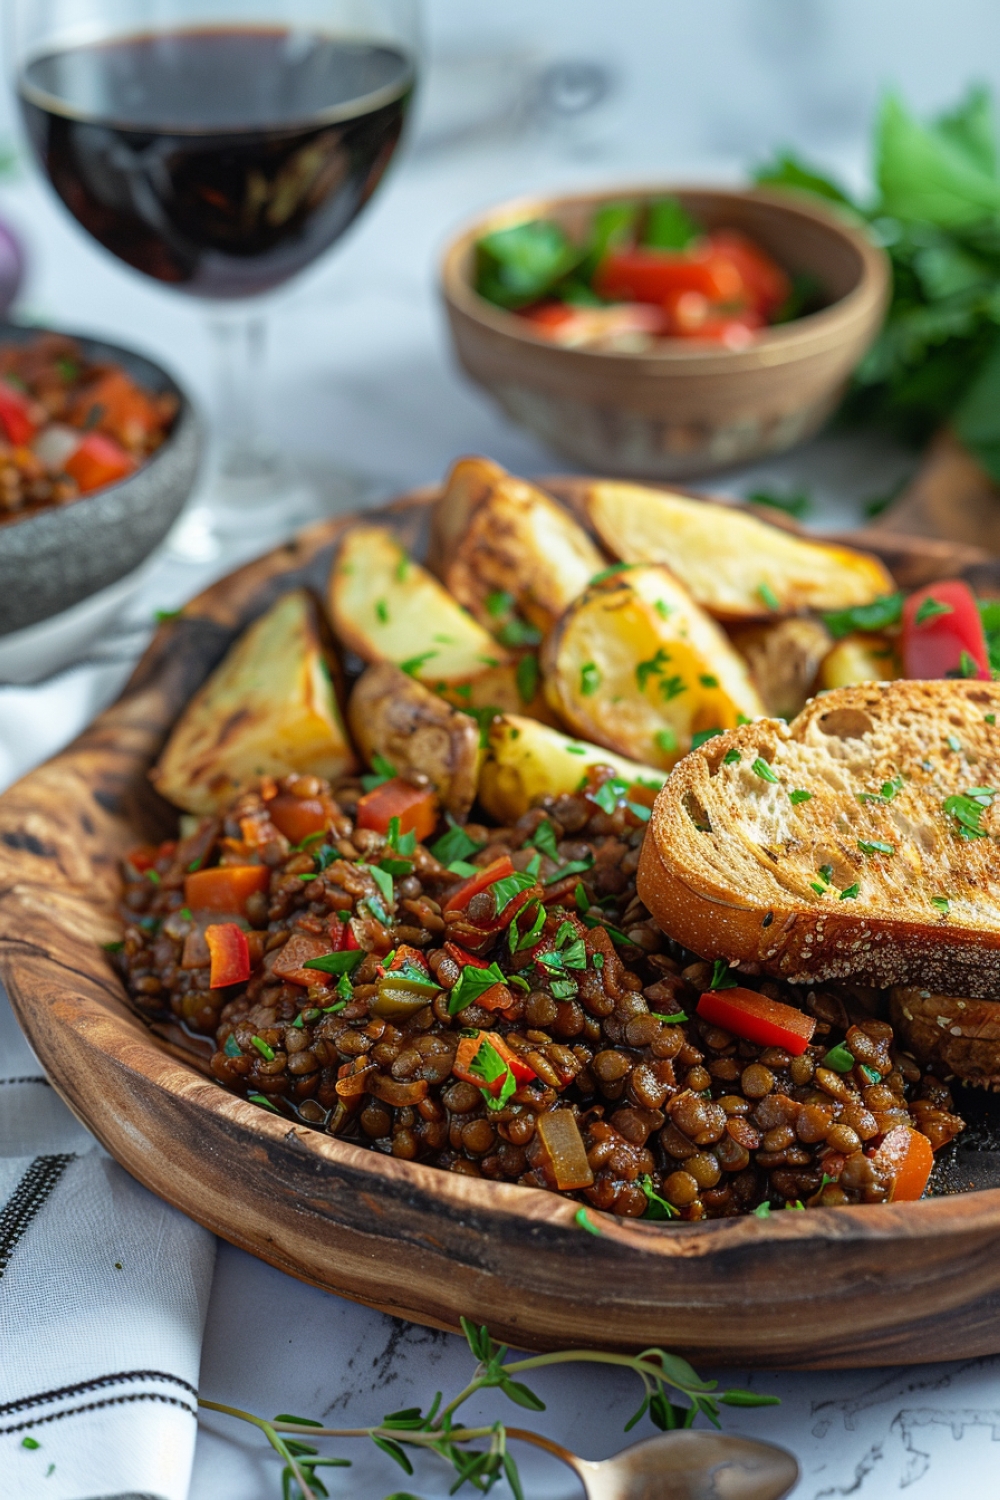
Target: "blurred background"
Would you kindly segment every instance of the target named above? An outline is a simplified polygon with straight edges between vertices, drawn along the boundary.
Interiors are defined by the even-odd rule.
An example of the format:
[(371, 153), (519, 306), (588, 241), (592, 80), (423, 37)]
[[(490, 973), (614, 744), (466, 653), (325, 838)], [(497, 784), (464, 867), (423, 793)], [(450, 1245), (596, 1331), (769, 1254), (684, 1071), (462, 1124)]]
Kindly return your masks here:
[[(435, 286), (439, 250), (462, 221), (506, 195), (643, 177), (736, 182), (777, 147), (788, 146), (834, 171), (856, 192), (866, 187), (873, 116), (882, 89), (895, 85), (919, 117), (951, 105), (971, 81), (1000, 87), (1000, 7), (982, 0), (718, 0), (711, 6), (673, 0), (508, 0), (502, 8), (464, 0), (425, 0), (426, 55), (413, 130), (383, 189), (338, 249), (273, 297), (271, 369), (265, 416), (280, 440), (360, 477), (372, 496), (439, 477), (456, 452), (478, 450), (528, 474), (559, 465), (531, 436), (515, 428), (452, 367)], [(31, 268), (15, 315), (114, 336), (163, 360), (196, 396), (210, 402), (213, 370), (200, 306), (126, 269), (97, 247), (58, 205), (21, 148), (9, 91), (0, 106), (0, 133), (15, 153), (0, 183), (0, 209), (25, 240)], [(825, 475), (815, 483), (821, 506), (849, 509), (852, 489), (872, 493), (902, 462), (878, 450), (865, 477)], [(793, 476), (802, 459), (782, 460)]]

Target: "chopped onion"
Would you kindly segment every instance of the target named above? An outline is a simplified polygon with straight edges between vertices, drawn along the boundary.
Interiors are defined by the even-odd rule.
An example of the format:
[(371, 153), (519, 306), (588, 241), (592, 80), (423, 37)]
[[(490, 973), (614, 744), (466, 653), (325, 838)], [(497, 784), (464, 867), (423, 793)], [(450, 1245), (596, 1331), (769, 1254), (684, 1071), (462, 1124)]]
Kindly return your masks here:
[(81, 443), (84, 435), (78, 430), (66, 425), (53, 423), (45, 427), (33, 443), (33, 451), (49, 474), (56, 475), (63, 472), (67, 461)]
[(593, 1181), (593, 1175), (576, 1118), (569, 1109), (561, 1108), (539, 1115), (537, 1122), (537, 1130), (550, 1161), (557, 1188), (562, 1191), (589, 1186)]
[(372, 1095), (393, 1107), (405, 1107), (415, 1105), (427, 1096), (429, 1086), (426, 1079), (419, 1079), (407, 1082), (397, 1081), (379, 1074), (367, 1081), (367, 1089)]

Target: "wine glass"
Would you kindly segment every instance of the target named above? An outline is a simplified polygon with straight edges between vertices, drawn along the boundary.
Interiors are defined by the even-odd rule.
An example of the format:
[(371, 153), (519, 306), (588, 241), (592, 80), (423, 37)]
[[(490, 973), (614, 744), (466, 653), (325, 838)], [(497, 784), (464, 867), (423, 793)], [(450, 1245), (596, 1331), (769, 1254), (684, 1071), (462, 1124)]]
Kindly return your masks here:
[(65, 206), (90, 235), (127, 265), (175, 290), (204, 300), (219, 364), (214, 500), (188, 528), (189, 556), (217, 556), (220, 535), (251, 527), (256, 540), (282, 533), (316, 509), (261, 432), (266, 296), (309, 265), (340, 237), (374, 193), (398, 145), (414, 90), (418, 39), (417, 0), (155, 0), (8, 0), (17, 91), (25, 127), (40, 165)]

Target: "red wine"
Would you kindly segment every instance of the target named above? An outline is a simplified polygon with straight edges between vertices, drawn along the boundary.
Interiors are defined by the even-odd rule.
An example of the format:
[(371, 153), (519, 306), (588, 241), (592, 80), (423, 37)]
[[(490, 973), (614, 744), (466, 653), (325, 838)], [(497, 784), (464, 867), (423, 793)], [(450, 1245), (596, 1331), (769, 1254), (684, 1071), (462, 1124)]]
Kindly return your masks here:
[(85, 229), (116, 256), (149, 276), (205, 297), (237, 297), (259, 293), (292, 277), (341, 235), (374, 191), (398, 142), (413, 87), (413, 61), (391, 46), (284, 29), (206, 29), (134, 36), (43, 54), (27, 63), (18, 84), (28, 131), (43, 166), (61, 199)]

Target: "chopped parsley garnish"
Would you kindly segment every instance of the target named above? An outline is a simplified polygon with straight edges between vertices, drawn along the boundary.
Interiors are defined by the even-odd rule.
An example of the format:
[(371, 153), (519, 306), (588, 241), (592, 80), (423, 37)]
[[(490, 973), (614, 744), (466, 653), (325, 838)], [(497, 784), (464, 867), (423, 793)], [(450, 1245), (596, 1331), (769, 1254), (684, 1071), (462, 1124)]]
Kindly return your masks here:
[(602, 811), (609, 815), (613, 814), (619, 803), (628, 791), (628, 783), (618, 777), (611, 777), (604, 782), (592, 795), (593, 800)]
[(857, 799), (861, 804), (876, 802), (884, 804), (889, 802), (904, 788), (904, 779), (902, 775), (898, 775), (891, 780), (884, 782), (879, 792), (875, 793), (864, 792), (857, 794)]
[(574, 1215), (574, 1221), (578, 1227), (597, 1237), (601, 1237), (603, 1232), (591, 1220), (588, 1215), (587, 1211), (584, 1207), (580, 1207)]
[(400, 556), (395, 571), (395, 576), (397, 581), (404, 582), (408, 576), (410, 565), (410, 559), (404, 554)]
[(514, 609), (515, 601), (513, 594), (502, 590), (493, 590), (487, 596), (485, 602), (487, 612), (494, 618), (510, 613)]
[(533, 625), (516, 617), (507, 620), (497, 632), (497, 638), (502, 645), (515, 649), (530, 647), (536, 647), (542, 643), (542, 632)]
[(399, 665), (401, 670), (408, 675), (415, 677), (423, 665), (440, 654), (435, 650), (430, 650), (400, 662)]
[(901, 591), (877, 599), (868, 604), (857, 606), (840, 611), (824, 613), (823, 620), (834, 639), (839, 639), (856, 631), (863, 632), (878, 631), (895, 624), (901, 619), (904, 596)]
[(558, 862), (558, 851), (555, 830), (553, 824), (546, 818), (538, 826), (529, 841), (538, 850), (552, 860)]
[(839, 900), (858, 899), (860, 892), (860, 887), (859, 883), (855, 883), (840, 892)]
[(261, 1038), (257, 1036), (250, 1037), (251, 1043), (266, 1061), (270, 1062), (274, 1061), (275, 1055), (274, 1050)]
[(757, 587), (756, 592), (758, 596), (767, 608), (774, 613), (780, 612), (781, 607), (780, 601), (771, 585), (763, 580)]
[(668, 703), (688, 690), (681, 676), (674, 675), (669, 678), (662, 678), (659, 683), (660, 695)]
[(652, 1016), (663, 1024), (682, 1024), (687, 1022), (689, 1018), (686, 1012), (680, 1011), (669, 1015), (661, 1013), (649, 1012)]
[(258, 1092), (247, 1094), (248, 1101), (266, 1109), (276, 1114), (281, 1112), (266, 1097)]
[(846, 1045), (841, 1043), (829, 1050), (821, 1060), (820, 1065), (839, 1073), (848, 1073), (853, 1067), (856, 1060), (854, 1055)]
[(731, 748), (723, 758), (723, 764), (730, 765), (739, 763), (741, 760), (741, 752), (735, 748)]
[(571, 753), (575, 755), (585, 756), (587, 753), (586, 747), (576, 744), (570, 744), (565, 747), (567, 753)]
[[(345, 1006), (353, 997), (353, 986), (346, 973), (341, 975), (336, 986), (336, 992), (341, 998)], [(326, 1013), (331, 1013), (329, 1011), (343, 1009), (342, 1005), (339, 1004), (328, 1009)]]
[(641, 822), (645, 823), (649, 821), (651, 817), (651, 809), (643, 804), (629, 801), (625, 804), (628, 811)]
[(376, 752), (371, 757), (372, 773), (361, 777), (361, 784), (366, 792), (373, 790), (387, 781), (395, 778), (396, 770), (389, 761)]
[(807, 493), (800, 492), (782, 496), (769, 491), (755, 490), (746, 497), (747, 503), (772, 508), (797, 519), (803, 519), (812, 508), (812, 501)]
[(664, 1220), (673, 1218), (678, 1216), (678, 1210), (654, 1190), (652, 1177), (647, 1173), (638, 1177), (638, 1183), (647, 1199), (647, 1207), (643, 1215), (644, 1218), (652, 1220)]
[(799, 805), (812, 799), (813, 794), (807, 790), (803, 789), (795, 789), (789, 792), (789, 799), (793, 805)]
[(950, 910), (950, 903), (948, 898), (944, 897), (931, 897), (930, 902), (936, 909), (947, 915)]
[(568, 1000), (573, 998), (577, 995), (579, 987), (576, 981), (568, 978), (553, 979), (550, 984), (550, 988), (553, 998), (560, 1000)]
[(962, 749), (962, 745), (955, 735), (949, 735), (946, 740), (947, 747), (954, 753), (961, 753)]
[(507, 984), (507, 979), (496, 963), (491, 963), (486, 969), (470, 964), (464, 966), (457, 982), (450, 992), (448, 1004), (448, 1015), (454, 1015), (476, 1002), (479, 997), (495, 984)]
[(451, 872), (457, 874), (464, 878), (468, 878), (474, 875), (478, 872), (478, 867), (464, 860), (459, 859), (448, 862), (447, 869)]
[(508, 930), (508, 946), (511, 954), (522, 951), (533, 946), (538, 939), (546, 919), (546, 908), (539, 902), (533, 921), (527, 930), (521, 935), (518, 930), (518, 920), (516, 914)]
[[(232, 1032), (227, 1038), (223, 1050), (226, 1056), (233, 1058), (242, 1056), (241, 1050), (236, 1040), (235, 1036)], [(303, 1024), (301, 1015), (294, 1024), (300, 1028)]]
[(594, 586), (618, 574), (631, 568), (636, 565), (626, 562), (617, 562), (600, 571), (591, 578), (588, 586)]
[(490, 1087), (481, 1087), (481, 1091), (488, 1108), (495, 1111), (501, 1110), (516, 1091), (517, 1084), (512, 1071), (489, 1040), (485, 1038), (469, 1065), (469, 1073), (482, 1080), (484, 1085), (495, 1084), (499, 1079), (503, 1080), (499, 1093), (495, 1094)]
[(763, 1201), (753, 1212), (753, 1216), (761, 1218), (767, 1218), (771, 1216), (771, 1204), (767, 1201)]
[(500, 915), (515, 897), (536, 883), (537, 869), (533, 872), (530, 868), (524, 872), (515, 872), (511, 875), (495, 881), (487, 888), (494, 893), (496, 903), (496, 915)]
[(982, 814), (991, 807), (996, 790), (986, 787), (972, 787), (963, 794), (954, 794), (945, 799), (942, 805), (945, 814), (953, 818), (958, 826), (954, 831), (961, 837), (969, 840), (987, 837), (987, 831), (979, 826)]
[(984, 715), (984, 721), (994, 727), (996, 723), (996, 713), (992, 713)]
[(895, 849), (893, 845), (881, 840), (862, 840), (858, 839), (857, 846), (861, 853), (868, 855), (878, 854), (895, 855)]
[(831, 864), (826, 864), (820, 867), (819, 874), (820, 878), (827, 886), (832, 882), (833, 872), (833, 868)]
[(824, 896), (827, 892), (828, 888), (826, 885), (815, 882), (810, 882), (810, 888), (820, 896)]
[(778, 784), (780, 779), (769, 764), (762, 757), (756, 757), (751, 766), (751, 769), (754, 774), (766, 782), (773, 784)]
[(462, 828), (456, 825), (449, 828), (430, 848), (430, 853), (441, 863), (447, 865), (456, 860), (466, 860), (468, 856), (480, 852), (484, 845), (473, 840)]
[(531, 654), (523, 656), (516, 667), (516, 684), (521, 701), (526, 704), (531, 702), (535, 696), (537, 690), (539, 678), (539, 665), (537, 656)]
[(414, 852), (416, 847), (416, 832), (410, 829), (405, 833), (400, 833), (400, 820), (398, 816), (393, 816), (389, 821), (386, 839), (387, 845), (403, 857), (411, 856)]
[(393, 881), (392, 874), (381, 868), (359, 862), (358, 868), (371, 876), (385, 902), (391, 902), (393, 898)]
[(658, 599), (654, 601), (654, 607), (662, 619), (666, 620), (671, 612), (671, 607), (663, 599)]
[(676, 732), (670, 727), (658, 730), (654, 736), (654, 742), (659, 750), (666, 754), (672, 753), (678, 749), (678, 742)]
[(569, 862), (561, 867), (543, 883), (547, 887), (553, 885), (572, 875), (584, 873), (590, 870), (594, 863), (593, 855), (589, 853), (585, 859)]
[(307, 960), (303, 963), (302, 968), (321, 971), (328, 974), (345, 975), (357, 967), (365, 956), (363, 950), (356, 949), (337, 952)]
[(691, 751), (695, 750), (699, 748), (709, 740), (725, 732), (719, 726), (708, 729), (696, 732), (692, 735), (691, 744)]
[(600, 670), (595, 662), (591, 661), (582, 665), (580, 671), (580, 691), (583, 696), (589, 696), (598, 691), (602, 680)]
[(121, 940), (116, 940), (100, 945), (105, 952), (112, 953), (121, 952), (124, 948), (124, 942)]
[(714, 961), (711, 979), (709, 985), (709, 989), (714, 991), (738, 986), (738, 981), (731, 971), (730, 966), (726, 960), (719, 959)]
[(953, 606), (928, 596), (919, 605), (914, 616), (914, 622), (916, 626), (921, 626), (936, 618), (953, 613)]
[(650, 678), (654, 676), (662, 676), (663, 669), (670, 661), (670, 655), (659, 647), (653, 657), (649, 659), (638, 663), (635, 669), (636, 681), (640, 691), (644, 692), (648, 685)]
[(708, 689), (717, 689), (719, 686), (719, 681), (714, 675), (708, 674), (703, 674), (699, 676), (699, 683), (704, 687)]
[(387, 601), (384, 599), (378, 599), (375, 603), (375, 613), (380, 623), (385, 624), (389, 622), (389, 613)]
[(976, 679), (979, 674), (979, 665), (975, 659), (967, 650), (962, 650), (956, 675), (961, 679)]

